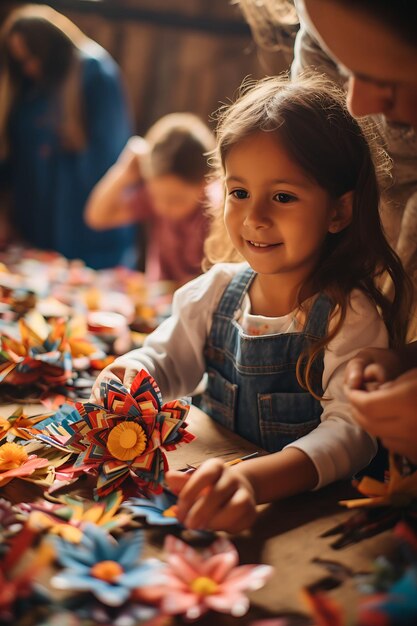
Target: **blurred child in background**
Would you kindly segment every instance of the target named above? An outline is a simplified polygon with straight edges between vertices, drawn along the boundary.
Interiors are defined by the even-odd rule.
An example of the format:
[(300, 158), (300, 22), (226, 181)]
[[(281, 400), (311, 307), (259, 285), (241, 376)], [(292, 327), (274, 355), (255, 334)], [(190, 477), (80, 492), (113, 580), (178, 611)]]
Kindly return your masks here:
[(86, 221), (92, 228), (105, 229), (137, 222), (146, 222), (148, 226), (146, 274), (149, 281), (173, 281), (175, 288), (200, 274), (204, 243), (208, 228), (208, 217), (205, 209), (209, 195), (211, 203), (220, 201), (220, 188), (214, 183), (208, 184), (206, 177), (209, 169), (207, 155), (214, 147), (214, 136), (206, 125), (196, 116), (188, 113), (175, 113), (163, 117), (152, 126), (144, 138), (132, 136), (117, 162), (93, 190), (86, 209)]

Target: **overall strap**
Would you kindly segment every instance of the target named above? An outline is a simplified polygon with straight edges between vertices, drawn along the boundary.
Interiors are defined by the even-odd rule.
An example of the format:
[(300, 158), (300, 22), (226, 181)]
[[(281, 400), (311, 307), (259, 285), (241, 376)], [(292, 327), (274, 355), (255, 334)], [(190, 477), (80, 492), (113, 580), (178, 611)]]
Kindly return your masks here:
[(319, 294), (314, 302), (308, 317), (304, 330), (305, 334), (315, 337), (322, 337), (326, 334), (330, 315), (334, 306), (330, 298), (325, 294)]
[(234, 318), (236, 311), (241, 307), (244, 297), (248, 290), (250, 285), (256, 274), (250, 267), (248, 267), (235, 275), (226, 288), (218, 305), (216, 313), (224, 317)]

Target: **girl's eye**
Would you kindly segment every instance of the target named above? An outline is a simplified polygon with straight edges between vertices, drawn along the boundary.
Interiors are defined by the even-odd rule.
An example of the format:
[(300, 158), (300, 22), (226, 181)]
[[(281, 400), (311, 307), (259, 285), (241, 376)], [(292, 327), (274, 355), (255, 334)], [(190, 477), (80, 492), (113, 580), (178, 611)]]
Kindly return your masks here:
[(292, 202), (296, 200), (295, 196), (286, 193), (280, 192), (281, 193), (277, 193), (274, 197), (274, 199), (281, 203), (288, 203)]
[(236, 189), (232, 191), (229, 194), (236, 198), (240, 200), (241, 199), (245, 199), (249, 197), (249, 195), (247, 191), (243, 189)]

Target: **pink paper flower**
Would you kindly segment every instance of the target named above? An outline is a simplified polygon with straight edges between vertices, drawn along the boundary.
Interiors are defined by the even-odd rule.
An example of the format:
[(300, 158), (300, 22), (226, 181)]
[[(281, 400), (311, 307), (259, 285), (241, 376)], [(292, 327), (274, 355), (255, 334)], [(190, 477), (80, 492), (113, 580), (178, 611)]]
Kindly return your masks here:
[(164, 547), (167, 565), (162, 573), (165, 578), (164, 586), (141, 589), (138, 593), (142, 599), (160, 602), (161, 611), (169, 615), (184, 614), (187, 619), (197, 619), (209, 610), (224, 613), (229, 613), (239, 618), (249, 610), (249, 600), (244, 592), (261, 588), (272, 573), (272, 567), (267, 565), (248, 565), (238, 566), (238, 553), (232, 543), (225, 539), (218, 539), (206, 550), (199, 552), (180, 540), (172, 536), (167, 536)]

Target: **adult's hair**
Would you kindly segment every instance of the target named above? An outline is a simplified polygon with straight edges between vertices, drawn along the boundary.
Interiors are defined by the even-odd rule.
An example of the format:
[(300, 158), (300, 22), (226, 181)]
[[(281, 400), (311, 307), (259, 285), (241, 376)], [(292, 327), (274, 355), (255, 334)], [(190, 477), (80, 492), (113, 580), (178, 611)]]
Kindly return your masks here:
[(417, 22), (417, 3), (413, 0), (326, 0), (329, 2), (336, 2), (344, 6), (348, 9), (357, 11), (372, 16), (376, 21), (381, 23), (389, 30), (391, 30), (413, 47), (417, 48), (416, 26)]
[[(295, 35), (294, 24), (298, 20), (292, 0), (235, 0), (241, 9), (246, 20), (250, 26), (255, 39), (261, 47), (269, 49), (285, 49), (285, 42)], [(343, 5), (349, 10), (357, 11), (370, 16), (390, 30), (413, 47), (417, 47), (416, 27), (417, 21), (417, 3), (413, 0), (325, 0)]]
[(59, 108), (58, 131), (63, 145), (70, 150), (79, 150), (85, 146), (86, 136), (83, 124), (79, 59), (77, 52), (90, 40), (70, 20), (47, 5), (26, 5), (11, 12), (5, 21), (0, 31), (0, 56), (3, 60), (0, 78), (0, 156), (6, 157), (9, 150), (8, 125), (12, 110), (25, 88), (27, 81), (18, 62), (12, 56), (9, 46), (9, 39), (15, 34), (20, 36), (31, 54), (39, 60), (41, 68), (40, 85), (45, 91), (58, 96)]
[[(380, 222), (377, 168), (381, 175), (386, 172), (390, 162), (386, 154), (369, 135), (370, 130), (352, 117), (346, 108), (344, 92), (323, 76), (305, 76), (292, 83), (284, 76), (271, 78), (243, 86), (238, 99), (232, 105), (221, 108), (218, 114), (217, 148), (212, 161), (216, 169), (223, 174), (228, 153), (245, 138), (259, 132), (270, 133), (300, 168), (335, 200), (348, 192), (353, 192), (353, 207), (351, 223), (339, 233), (328, 233), (317, 265), (307, 282), (316, 292), (324, 292), (330, 297), (340, 317), (332, 332), (310, 350), (305, 379), (310, 390), (308, 376), (313, 359), (338, 332), (345, 318), (350, 293), (354, 289), (360, 289), (368, 295), (379, 308), (389, 331), (392, 344), (399, 345), (404, 341), (409, 311), (409, 282), (398, 258), (387, 242)], [(238, 260), (225, 230), (222, 211), (214, 210), (212, 229), (206, 244), (206, 258), (209, 263), (228, 260)], [(392, 303), (380, 289), (381, 274), (390, 274), (394, 287), (394, 295)], [(302, 286), (299, 295), (300, 306), (305, 296)], [(370, 145), (375, 149), (372, 156)]]
[(190, 113), (173, 113), (160, 118), (148, 131), (145, 137), (150, 147), (149, 154), (144, 164), (144, 172), (146, 176), (155, 176), (174, 175), (189, 183), (197, 183), (202, 182), (210, 170), (206, 155), (214, 149), (215, 145), (214, 135), (205, 123), (198, 117)]

